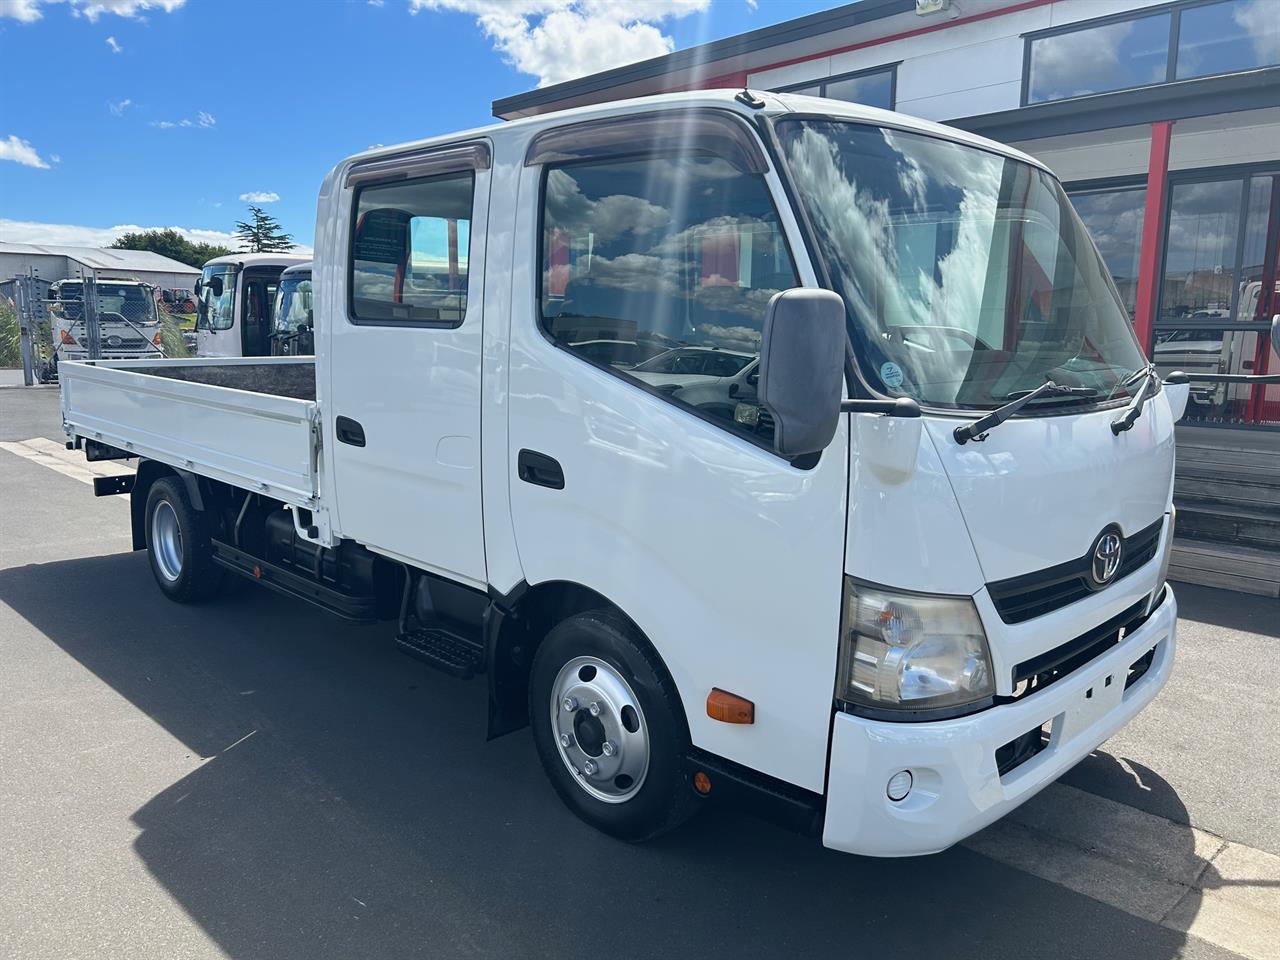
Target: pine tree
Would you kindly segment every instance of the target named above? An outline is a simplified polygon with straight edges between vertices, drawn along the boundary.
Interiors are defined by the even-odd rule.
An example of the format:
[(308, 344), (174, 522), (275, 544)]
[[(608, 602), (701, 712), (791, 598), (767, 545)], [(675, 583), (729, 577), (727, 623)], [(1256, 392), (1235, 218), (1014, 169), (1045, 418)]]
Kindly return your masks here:
[(286, 252), (294, 248), (291, 234), (283, 233), (279, 223), (258, 206), (250, 205), (249, 210), (252, 222), (237, 221), (235, 233), (240, 242), (242, 252)]

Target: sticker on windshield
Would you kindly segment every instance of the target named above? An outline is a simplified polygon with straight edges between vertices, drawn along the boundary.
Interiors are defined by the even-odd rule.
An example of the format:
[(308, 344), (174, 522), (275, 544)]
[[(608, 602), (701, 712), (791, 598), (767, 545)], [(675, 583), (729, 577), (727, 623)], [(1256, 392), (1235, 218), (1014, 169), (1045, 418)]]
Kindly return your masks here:
[(901, 387), (904, 378), (902, 369), (895, 362), (887, 361), (880, 366), (880, 376), (885, 385), (892, 389), (897, 389)]

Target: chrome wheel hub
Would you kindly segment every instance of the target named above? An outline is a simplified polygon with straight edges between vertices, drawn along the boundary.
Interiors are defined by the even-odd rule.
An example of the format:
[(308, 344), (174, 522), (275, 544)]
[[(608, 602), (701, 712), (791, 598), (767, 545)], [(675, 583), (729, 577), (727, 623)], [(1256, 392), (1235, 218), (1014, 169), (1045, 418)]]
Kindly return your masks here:
[(553, 732), (562, 760), (581, 787), (592, 796), (605, 802), (621, 803), (635, 795), (642, 786), (649, 764), (649, 742), (644, 716), (633, 690), (614, 667), (596, 657), (577, 657), (565, 664), (559, 672), (552, 690), (550, 709)]
[(167, 581), (174, 582), (179, 578), (182, 568), (182, 539), (177, 517), (172, 505), (166, 500), (159, 500), (152, 515), (151, 524), (151, 539), (155, 558), (161, 574)]

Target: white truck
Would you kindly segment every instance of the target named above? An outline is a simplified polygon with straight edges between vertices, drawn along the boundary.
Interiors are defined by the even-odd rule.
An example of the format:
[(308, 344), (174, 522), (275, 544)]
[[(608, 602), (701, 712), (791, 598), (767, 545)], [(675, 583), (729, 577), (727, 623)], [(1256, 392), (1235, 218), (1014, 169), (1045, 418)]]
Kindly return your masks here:
[(308, 256), (281, 253), (238, 253), (212, 259), (205, 264), (196, 286), (196, 354), (202, 357), (238, 357), (271, 356), (272, 318), (281, 273), (289, 267), (308, 262)]
[[(154, 287), (131, 277), (98, 277), (93, 285), (97, 301), (99, 350), (102, 359), (160, 358), (164, 356), (161, 344), (160, 320)], [(84, 280), (64, 279), (50, 284), (51, 314), (55, 364), (90, 357), (89, 338), (84, 315)]]
[[(351, 619), (390, 619), (402, 650), (456, 676), (487, 675), (490, 737), (529, 725), (545, 771), (562, 800), (587, 823), (630, 841), (656, 836), (703, 805), (732, 800), (816, 835), (835, 849), (885, 857), (938, 852), (993, 821), (1059, 777), (1130, 720), (1166, 683), (1174, 658), (1176, 603), (1165, 579), (1173, 521), (1174, 424), (1186, 404), (1187, 384), (1157, 377), (1135, 339), (1109, 275), (1056, 178), (1032, 158), (961, 131), (857, 105), (804, 97), (718, 90), (591, 106), (359, 154), (336, 165), (320, 189), (313, 277), (316, 357), (68, 364), (62, 383), (65, 432), (92, 457), (139, 457), (136, 479), (100, 481), (98, 493), (131, 492), (134, 548), (147, 550), (159, 589), (178, 602), (212, 599), (225, 578), (243, 576)], [(705, 406), (583, 346), (610, 341), (715, 349), (759, 367), (745, 399), (716, 388)]]

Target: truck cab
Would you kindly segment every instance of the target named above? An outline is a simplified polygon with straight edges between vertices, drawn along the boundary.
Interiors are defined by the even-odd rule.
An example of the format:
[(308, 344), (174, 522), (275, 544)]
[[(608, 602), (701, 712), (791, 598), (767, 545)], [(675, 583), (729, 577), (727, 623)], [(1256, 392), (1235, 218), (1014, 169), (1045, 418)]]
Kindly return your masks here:
[(196, 337), (197, 355), (204, 357), (238, 357), (267, 356), (271, 354), (272, 313), (280, 275), (286, 268), (308, 261), (306, 256), (278, 253), (244, 253), (215, 258), (206, 263), (196, 287), (197, 307)]
[(309, 356), (315, 354), (314, 325), (314, 304), (312, 290), (312, 265), (310, 261), (287, 268), (280, 276), (272, 316), (272, 327), (270, 351), (271, 356)]
[[(104, 359), (158, 358), (163, 356), (160, 341), (160, 320), (154, 287), (135, 278), (125, 277), (102, 277), (96, 279), (94, 286), (97, 302), (99, 333), (99, 356)], [(84, 280), (66, 279), (53, 282), (50, 286), (52, 333), (57, 362), (86, 359), (90, 355), (87, 329), (84, 314)]]

